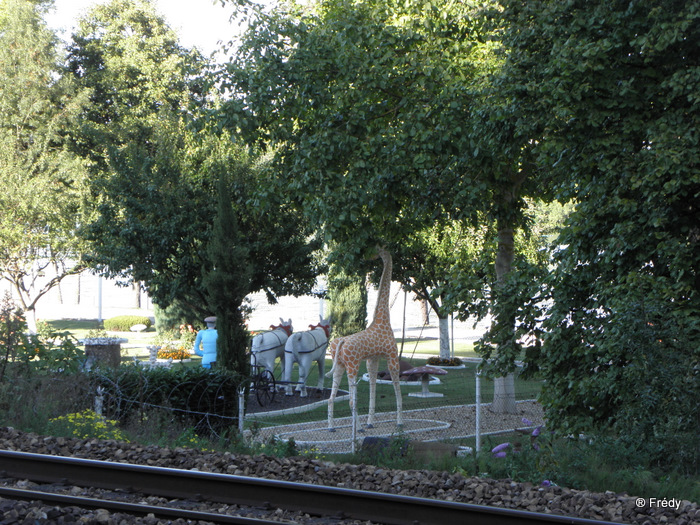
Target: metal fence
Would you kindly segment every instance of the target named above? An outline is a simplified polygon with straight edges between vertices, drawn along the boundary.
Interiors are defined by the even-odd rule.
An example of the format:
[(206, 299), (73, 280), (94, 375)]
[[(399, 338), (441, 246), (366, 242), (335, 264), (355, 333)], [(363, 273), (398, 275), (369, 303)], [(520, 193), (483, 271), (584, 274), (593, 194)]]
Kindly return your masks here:
[(267, 407), (255, 407), (253, 412), (246, 413), (242, 428), (249, 439), (264, 441), (272, 439), (293, 440), (301, 450), (331, 453), (354, 452), (366, 437), (387, 438), (399, 435), (411, 440), (426, 442), (468, 442), (480, 450), (482, 437), (517, 430), (523, 430), (543, 423), (543, 413), (536, 400), (541, 384), (514, 377), (515, 402), (506, 413), (497, 413), (495, 409), (493, 381), (481, 377), (472, 361), (460, 367), (445, 367), (446, 375), (429, 374), (428, 380), (401, 381), (403, 424), (399, 429), (396, 424), (395, 396), (391, 381), (378, 380), (375, 423), (371, 429), (366, 426), (369, 406), (368, 379), (366, 373), (358, 382), (358, 419), (353, 421), (346, 385), (335, 400), (333, 430), (329, 429), (328, 414), (328, 387), (323, 390), (311, 389), (308, 398), (302, 403), (296, 392), (291, 401), (280, 390)]

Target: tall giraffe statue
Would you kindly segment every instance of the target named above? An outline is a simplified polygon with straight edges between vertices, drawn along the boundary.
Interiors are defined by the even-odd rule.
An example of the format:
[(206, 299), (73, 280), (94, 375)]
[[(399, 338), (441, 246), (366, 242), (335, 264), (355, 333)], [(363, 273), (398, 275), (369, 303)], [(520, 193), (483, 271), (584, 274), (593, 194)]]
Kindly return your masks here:
[(367, 329), (350, 335), (334, 339), (330, 344), (330, 349), (333, 365), (327, 376), (333, 376), (332, 389), (328, 404), (328, 430), (334, 431), (333, 409), (335, 397), (344, 371), (347, 372), (350, 394), (350, 404), (353, 415), (353, 427), (356, 420), (357, 378), (361, 361), (366, 360), (370, 387), (370, 400), (367, 427), (372, 429), (374, 422), (376, 395), (376, 381), (380, 357), (386, 357), (396, 397), (397, 426), (402, 428), (402, 400), (399, 380), (400, 370), (398, 350), (390, 322), (389, 300), (392, 269), (392, 257), (386, 249), (380, 247), (377, 254), (383, 260), (383, 268), (373, 320)]

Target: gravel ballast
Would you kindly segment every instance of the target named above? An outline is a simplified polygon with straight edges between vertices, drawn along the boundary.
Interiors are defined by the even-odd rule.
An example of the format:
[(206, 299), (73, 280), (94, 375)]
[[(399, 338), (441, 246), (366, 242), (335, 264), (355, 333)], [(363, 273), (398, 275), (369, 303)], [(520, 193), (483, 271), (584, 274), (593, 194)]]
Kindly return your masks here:
[[(184, 469), (307, 483), (437, 499), (618, 522), (645, 525), (663, 524), (686, 525), (700, 525), (700, 509), (697, 502), (660, 499), (656, 501), (612, 492), (599, 493), (575, 490), (554, 486), (539, 486), (527, 483), (464, 476), (456, 473), (422, 470), (392, 470), (372, 466), (334, 463), (305, 457), (281, 458), (263, 455), (255, 456), (226, 453), (208, 453), (186, 448), (162, 448), (109, 440), (59, 438), (20, 432), (11, 428), (0, 428), (0, 448), (8, 450)], [(8, 515), (16, 514), (17, 510), (3, 502), (1, 509), (7, 522)], [(23, 512), (32, 512), (25, 507)]]

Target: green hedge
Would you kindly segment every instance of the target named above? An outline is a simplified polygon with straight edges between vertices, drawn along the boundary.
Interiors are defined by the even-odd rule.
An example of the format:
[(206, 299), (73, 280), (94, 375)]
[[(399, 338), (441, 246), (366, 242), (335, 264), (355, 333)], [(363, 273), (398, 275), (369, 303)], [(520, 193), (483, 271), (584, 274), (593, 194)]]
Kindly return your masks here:
[(109, 370), (101, 370), (93, 376), (95, 387), (102, 387), (104, 394), (104, 409), (107, 416), (124, 424), (130, 419), (152, 409), (167, 410), (173, 419), (192, 427), (205, 434), (237, 427), (238, 407), (238, 386), (241, 381), (235, 373), (221, 369), (206, 369), (202, 367), (184, 367), (176, 369), (159, 368), (149, 369), (134, 364)]
[(104, 320), (104, 329), (111, 331), (130, 331), (131, 327), (138, 324), (142, 324), (149, 328), (150, 328), (152, 324), (150, 318), (146, 316), (128, 315), (123, 315)]

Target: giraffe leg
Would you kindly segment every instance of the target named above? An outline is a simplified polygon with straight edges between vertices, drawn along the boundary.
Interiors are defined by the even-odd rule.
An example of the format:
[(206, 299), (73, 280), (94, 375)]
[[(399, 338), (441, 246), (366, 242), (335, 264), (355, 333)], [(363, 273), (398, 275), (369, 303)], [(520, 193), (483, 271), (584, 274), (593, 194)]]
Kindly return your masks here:
[(354, 435), (354, 431), (357, 427), (357, 372), (353, 373), (348, 367), (347, 373), (349, 386), (350, 397), (351, 417), (353, 432)]
[(369, 401), (369, 407), (367, 423), (367, 428), (374, 428), (374, 421), (376, 401), (376, 383), (378, 372), (379, 358), (375, 356), (367, 358), (366, 364), (368, 372), (370, 392)]
[(331, 432), (335, 432), (334, 421), (334, 402), (345, 367), (336, 361), (334, 365), (332, 387), (331, 394), (328, 403), (328, 430)]
[(402, 407), (402, 398), (399, 380), (400, 380), (400, 367), (398, 355), (395, 353), (389, 357), (388, 364), (396, 399), (396, 411), (397, 417), (396, 424), (399, 429), (403, 428)]

